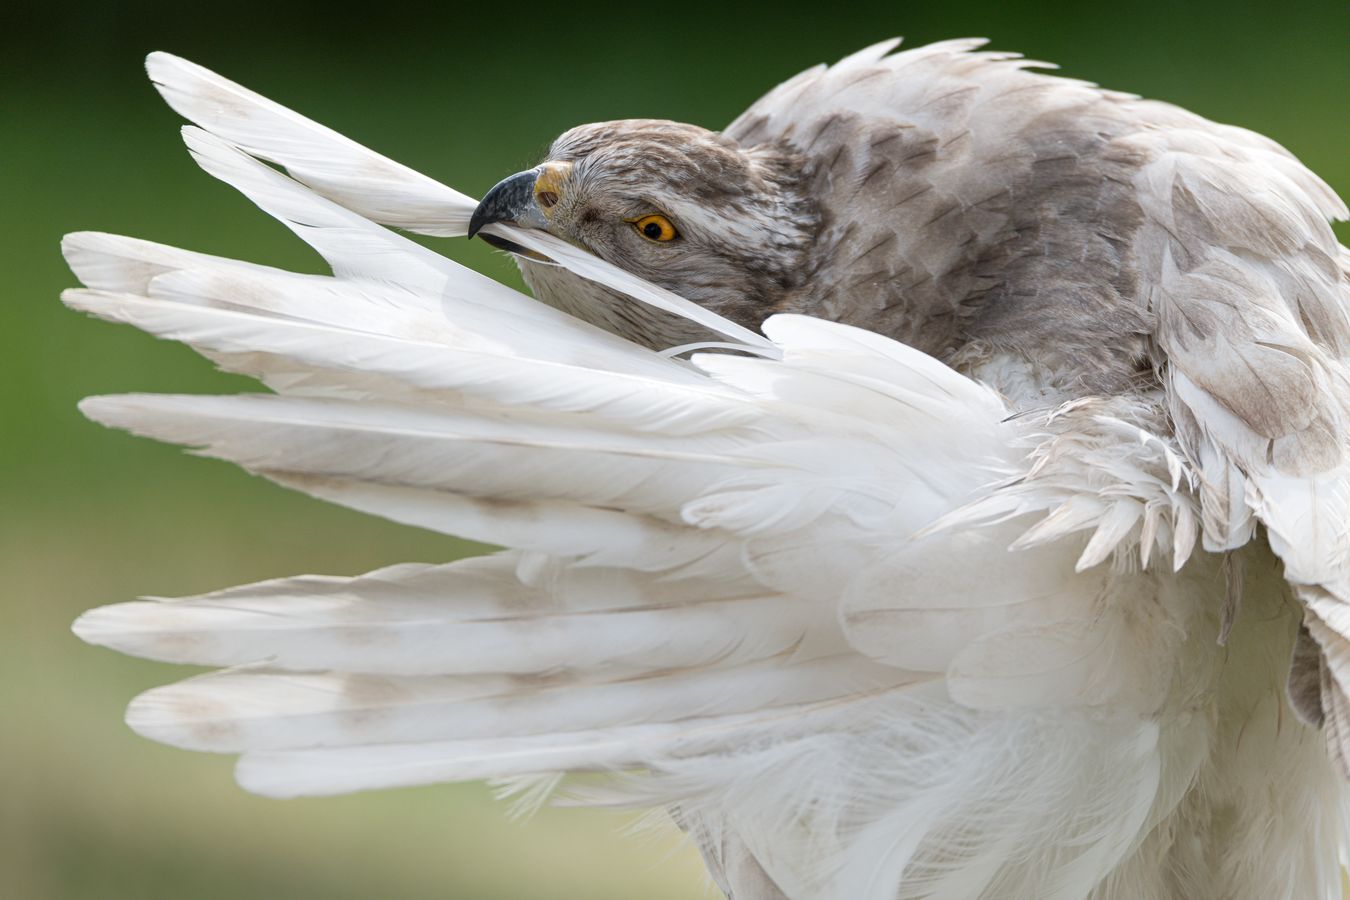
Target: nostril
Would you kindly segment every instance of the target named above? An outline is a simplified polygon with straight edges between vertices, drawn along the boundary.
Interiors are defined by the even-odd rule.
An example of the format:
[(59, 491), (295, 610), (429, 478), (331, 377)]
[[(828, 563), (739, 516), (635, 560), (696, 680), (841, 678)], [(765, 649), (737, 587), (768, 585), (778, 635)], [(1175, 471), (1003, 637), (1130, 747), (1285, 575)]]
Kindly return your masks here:
[(546, 209), (551, 208), (558, 202), (558, 195), (552, 191), (545, 190), (536, 193), (536, 201), (541, 207)]

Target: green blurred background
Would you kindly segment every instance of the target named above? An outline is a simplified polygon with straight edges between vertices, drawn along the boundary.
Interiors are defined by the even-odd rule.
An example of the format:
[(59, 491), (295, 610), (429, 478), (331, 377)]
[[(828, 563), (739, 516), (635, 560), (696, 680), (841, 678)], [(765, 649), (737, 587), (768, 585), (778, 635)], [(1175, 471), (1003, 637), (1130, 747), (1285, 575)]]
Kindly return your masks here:
[[(670, 117), (718, 127), (768, 88), (800, 69), (897, 33), (912, 44), (972, 34), (992, 37), (995, 46), (1058, 62), (1068, 74), (1170, 101), (1275, 136), (1345, 194), (1349, 194), (1350, 3), (1052, 3), (988, 0), (938, 4), (890, 3), (537, 5), (514, 3), (346, 6), (244, 2), (222, 7), (159, 2), (54, 5), (12, 0), (0, 12), (0, 219), (4, 296), (0, 309), (0, 584), (0, 900), (206, 898), (693, 898), (707, 895), (696, 860), (671, 835), (624, 839), (625, 817), (563, 809), (517, 824), (481, 785), (451, 786), (338, 799), (279, 802), (250, 797), (232, 785), (229, 759), (192, 755), (144, 742), (121, 725), (121, 707), (138, 691), (184, 673), (83, 646), (68, 633), (68, 621), (87, 607), (143, 594), (180, 595), (259, 578), (304, 572), (353, 573), (396, 561), (449, 559), (475, 549), (436, 536), (371, 520), (292, 495), (215, 463), (94, 427), (77, 416), (74, 403), (85, 394), (128, 390), (225, 391), (244, 387), (185, 350), (66, 312), (56, 298), (72, 282), (57, 252), (61, 233), (82, 228), (120, 232), (222, 254), (318, 272), (318, 261), (285, 231), (195, 168), (176, 139), (177, 121), (145, 82), (139, 60), (152, 48), (184, 54), (465, 191), (476, 193), (532, 162), (557, 132), (580, 122), (631, 116)], [(517, 282), (510, 263), (475, 244), (441, 248), (495, 276)]]

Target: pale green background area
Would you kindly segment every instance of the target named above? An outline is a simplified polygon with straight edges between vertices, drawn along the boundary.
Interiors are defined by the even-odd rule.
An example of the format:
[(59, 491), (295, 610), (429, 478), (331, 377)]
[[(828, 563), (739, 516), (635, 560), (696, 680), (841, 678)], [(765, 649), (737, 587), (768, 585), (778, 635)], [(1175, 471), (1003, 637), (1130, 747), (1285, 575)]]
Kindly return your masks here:
[[(777, 4), (768, 9), (666, 3), (578, 7), (507, 4), (352, 7), (243, 3), (220, 9), (159, 2), (39, 9), (27, 0), (0, 10), (0, 238), (4, 264), (0, 313), (0, 850), (0, 900), (234, 900), (238, 898), (689, 898), (705, 896), (697, 863), (669, 839), (624, 839), (627, 817), (562, 809), (516, 824), (482, 786), (449, 786), (336, 799), (277, 802), (251, 797), (232, 785), (229, 759), (188, 754), (142, 741), (121, 725), (121, 708), (136, 692), (186, 673), (81, 645), (67, 625), (85, 607), (146, 594), (175, 596), (265, 577), (305, 572), (352, 573), (402, 560), (447, 560), (470, 550), (460, 543), (322, 505), (182, 452), (102, 430), (80, 419), (73, 404), (86, 394), (134, 390), (201, 392), (242, 389), (248, 382), (220, 375), (189, 351), (64, 311), (56, 294), (73, 283), (56, 252), (61, 233), (78, 229), (117, 231), (226, 255), (319, 271), (319, 261), (281, 228), (195, 168), (176, 138), (177, 121), (142, 79), (139, 59), (151, 48), (181, 52), (457, 187), (478, 195), (498, 178), (531, 164), (556, 133), (578, 122), (629, 116), (671, 117), (717, 128), (765, 90), (798, 70), (898, 32), (917, 42), (973, 34), (989, 34), (998, 46), (1061, 62), (1065, 73), (1186, 105), (1213, 118), (1255, 128), (1284, 142), (1344, 194), (1349, 193), (1350, 3), (1104, 5), (974, 1), (959, 4)], [(477, 244), (432, 242), (474, 266), (518, 284), (510, 263)]]

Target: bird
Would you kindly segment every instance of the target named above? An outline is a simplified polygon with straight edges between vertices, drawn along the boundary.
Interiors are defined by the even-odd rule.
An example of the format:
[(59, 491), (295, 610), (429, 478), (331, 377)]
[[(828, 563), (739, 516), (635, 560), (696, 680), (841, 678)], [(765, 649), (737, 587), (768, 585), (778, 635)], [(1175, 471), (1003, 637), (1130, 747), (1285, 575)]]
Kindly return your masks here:
[[(959, 39), (902, 51), (890, 40), (782, 82), (720, 132), (658, 119), (586, 124), (559, 136), (537, 167), (506, 177), (477, 201), (188, 61), (158, 52), (147, 61), (151, 81), (182, 116), (192, 157), (320, 252), (332, 274), (300, 274), (103, 233), (68, 234), (63, 253), (84, 287), (62, 294), (70, 308), (189, 345), (223, 369), (255, 377), (266, 391), (227, 396), (113, 395), (82, 401), (92, 420), (230, 461), (282, 485), (367, 513), (505, 549), (441, 565), (400, 563), (357, 577), (296, 576), (172, 600), (144, 599), (88, 610), (73, 627), (84, 640), (143, 657), (216, 669), (134, 698), (126, 720), (140, 735), (188, 749), (238, 754), (239, 784), (269, 797), (325, 794), (486, 778), (523, 797), (665, 810), (701, 852), (713, 882), (731, 900), (1251, 900), (1339, 898), (1346, 841), (1350, 699), (1350, 256), (1328, 224), (1348, 212), (1331, 188), (1273, 140), (1171, 106), (1046, 73), (1046, 65)], [(533, 298), (468, 269), (400, 232), (485, 240), (517, 259)]]

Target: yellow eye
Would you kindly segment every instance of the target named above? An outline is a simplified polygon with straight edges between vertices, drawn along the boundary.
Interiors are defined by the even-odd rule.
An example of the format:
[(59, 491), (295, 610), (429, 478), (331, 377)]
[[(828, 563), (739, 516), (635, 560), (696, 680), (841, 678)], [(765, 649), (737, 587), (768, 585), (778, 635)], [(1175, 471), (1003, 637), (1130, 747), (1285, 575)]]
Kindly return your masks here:
[(657, 242), (669, 242), (679, 236), (672, 223), (664, 216), (657, 214), (651, 214), (632, 221), (634, 226), (645, 238)]

